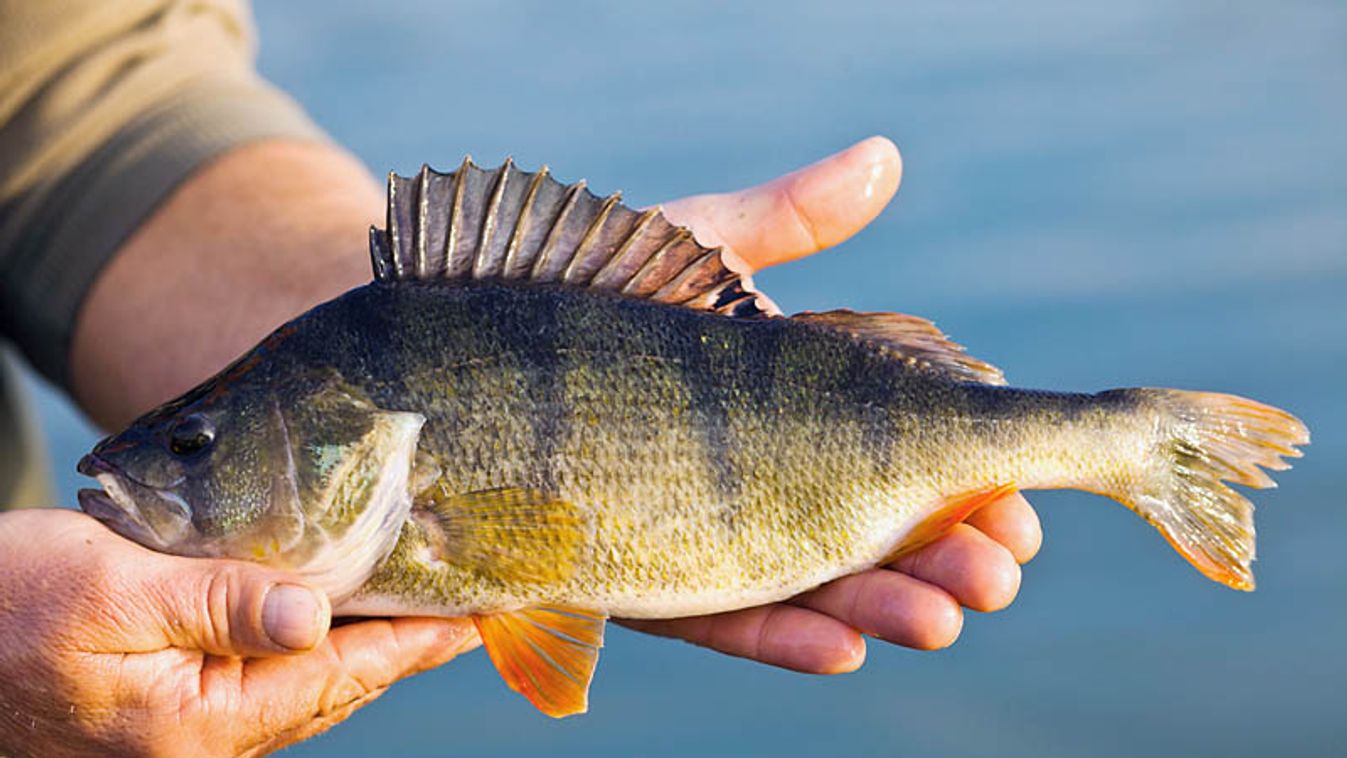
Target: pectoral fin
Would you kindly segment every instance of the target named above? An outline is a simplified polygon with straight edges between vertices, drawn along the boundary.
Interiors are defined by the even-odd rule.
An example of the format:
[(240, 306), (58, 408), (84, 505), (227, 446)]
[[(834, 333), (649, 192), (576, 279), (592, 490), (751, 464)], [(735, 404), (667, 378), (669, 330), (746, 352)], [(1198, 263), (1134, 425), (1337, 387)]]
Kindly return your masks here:
[(587, 712), (588, 690), (602, 645), (606, 616), (581, 609), (562, 607), (536, 607), (508, 613), (477, 616), (473, 618), (489, 656), (508, 686), (526, 697), (542, 712), (556, 718)]
[(518, 488), (505, 488), (453, 494), (436, 486), (420, 496), (414, 506), (431, 514), (436, 525), (434, 548), (441, 558), (499, 582), (539, 585), (554, 585), (564, 582), (575, 570), (589, 541), (590, 523), (586, 510), (541, 492)]

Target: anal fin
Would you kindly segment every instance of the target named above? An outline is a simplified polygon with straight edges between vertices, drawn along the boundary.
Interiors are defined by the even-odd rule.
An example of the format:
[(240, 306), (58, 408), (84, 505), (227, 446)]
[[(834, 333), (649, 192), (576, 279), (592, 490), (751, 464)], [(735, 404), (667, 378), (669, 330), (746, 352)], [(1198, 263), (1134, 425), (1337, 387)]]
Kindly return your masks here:
[(1013, 483), (965, 493), (947, 498), (942, 503), (941, 507), (915, 526), (891, 552), (882, 563), (888, 563), (902, 556), (915, 551), (931, 543), (946, 533), (950, 529), (970, 516), (982, 507), (1015, 492), (1018, 488)]
[(542, 712), (556, 719), (588, 710), (588, 690), (602, 645), (606, 616), (582, 609), (554, 606), (529, 608), (517, 611), (472, 617), (493, 663), (509, 687), (527, 698)]

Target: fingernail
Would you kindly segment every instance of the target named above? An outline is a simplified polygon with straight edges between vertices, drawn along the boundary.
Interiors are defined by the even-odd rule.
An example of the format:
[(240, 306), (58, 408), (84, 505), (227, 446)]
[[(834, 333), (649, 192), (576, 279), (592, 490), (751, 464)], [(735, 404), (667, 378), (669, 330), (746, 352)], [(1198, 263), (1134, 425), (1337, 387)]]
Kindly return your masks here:
[(262, 614), (263, 628), (270, 640), (278, 646), (291, 650), (306, 650), (316, 645), (321, 632), (320, 614), (322, 607), (317, 597), (306, 587), (290, 584), (276, 584), (269, 590), (265, 599)]

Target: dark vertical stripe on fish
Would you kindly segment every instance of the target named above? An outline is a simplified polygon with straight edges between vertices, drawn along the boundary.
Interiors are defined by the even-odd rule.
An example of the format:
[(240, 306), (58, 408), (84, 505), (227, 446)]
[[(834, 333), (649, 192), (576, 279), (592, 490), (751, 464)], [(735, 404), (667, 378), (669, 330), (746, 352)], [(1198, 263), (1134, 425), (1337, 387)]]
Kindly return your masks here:
[[(736, 406), (734, 417), (738, 421), (729, 425), (727, 435), (730, 439), (726, 453), (726, 476), (736, 471), (754, 471), (770, 462), (753, 459), (763, 453), (763, 446), (789, 442), (784, 439), (758, 439), (753, 446), (735, 438), (740, 434), (761, 434), (764, 415), (778, 410), (781, 400), (777, 394), (778, 388), (790, 381), (787, 376), (778, 376), (783, 346), (780, 322), (765, 323), (752, 333), (735, 329), (730, 322), (715, 324), (723, 334), (724, 343), (735, 348), (714, 353), (723, 365), (717, 366), (721, 375), (734, 378), (734, 394), (731, 400)], [(721, 519), (733, 530), (737, 527), (739, 511), (748, 505), (735, 478), (733, 499), (726, 499)]]
[(527, 370), (528, 393), (535, 405), (536, 415), (534, 422), (534, 457), (536, 469), (536, 485), (545, 492), (554, 492), (557, 486), (556, 471), (556, 455), (559, 445), (570, 433), (570, 409), (566, 407), (564, 385), (565, 362), (561, 350), (567, 346), (566, 339), (568, 311), (559, 307), (559, 298), (552, 292), (544, 291), (536, 293), (530, 315), (535, 319), (525, 349), (528, 353)]
[(775, 391), (777, 383), (780, 357), (782, 352), (782, 329), (774, 322), (756, 330), (739, 352), (744, 361), (743, 371), (746, 375), (746, 400), (758, 409), (771, 409), (778, 403)]
[(854, 346), (838, 358), (846, 365), (841, 373), (844, 391), (856, 404), (862, 415), (862, 454), (867, 455), (878, 470), (887, 470), (891, 465), (898, 434), (891, 428), (893, 421), (886, 410), (893, 402), (898, 393), (883, 373), (877, 370), (876, 361), (867, 348)]
[(729, 420), (724, 394), (718, 381), (720, 377), (713, 372), (711, 350), (721, 348), (714, 344), (715, 330), (710, 323), (703, 321), (681, 336), (684, 340), (681, 359), (682, 379), (689, 392), (693, 417), (700, 423), (707, 470), (713, 473), (716, 484), (716, 492), (727, 506), (737, 502), (739, 489), (730, 453), (731, 446)]

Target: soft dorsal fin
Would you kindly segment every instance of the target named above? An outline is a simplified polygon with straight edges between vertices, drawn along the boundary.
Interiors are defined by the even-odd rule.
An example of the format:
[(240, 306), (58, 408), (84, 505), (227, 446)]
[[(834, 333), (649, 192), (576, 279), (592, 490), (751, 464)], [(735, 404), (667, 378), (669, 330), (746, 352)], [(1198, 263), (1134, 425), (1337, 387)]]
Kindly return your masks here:
[(482, 170), (467, 157), (455, 172), (441, 173), (424, 166), (415, 178), (389, 175), (386, 230), (371, 228), (370, 251), (376, 280), (491, 280), (512, 283), (560, 284), (608, 291), (632, 297), (746, 318), (780, 315), (779, 308), (753, 287), (750, 279), (727, 268), (719, 249), (707, 248), (696, 242), (689, 230), (670, 224), (657, 208), (639, 212), (622, 204), (618, 193), (602, 199), (589, 191), (583, 181), (564, 186), (550, 176), (547, 167), (533, 173), (518, 170), (509, 159), (497, 169)]
[(873, 344), (910, 363), (945, 373), (958, 380), (996, 385), (1006, 385), (1005, 377), (999, 368), (966, 354), (963, 347), (951, 341), (928, 320), (910, 315), (885, 312), (857, 312), (846, 309), (822, 312), (804, 312), (793, 315), (793, 319), (848, 333), (856, 338)]

